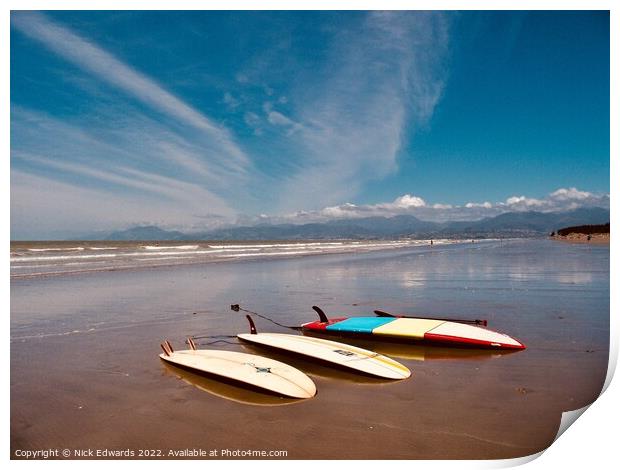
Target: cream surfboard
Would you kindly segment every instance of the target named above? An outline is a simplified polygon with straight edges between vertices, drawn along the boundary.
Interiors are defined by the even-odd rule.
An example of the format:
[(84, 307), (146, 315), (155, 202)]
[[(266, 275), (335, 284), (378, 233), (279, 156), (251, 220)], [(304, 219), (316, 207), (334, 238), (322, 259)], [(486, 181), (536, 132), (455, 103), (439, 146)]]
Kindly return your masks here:
[(247, 316), (251, 329), (251, 333), (236, 335), (239, 339), (256, 344), (294, 353), (366, 374), (388, 379), (400, 380), (410, 377), (411, 373), (409, 369), (395, 360), (372, 351), (360, 348), (343, 343), (305, 336), (274, 333), (257, 333), (251, 318)]
[(174, 351), (168, 341), (161, 344), (163, 352), (159, 357), (166, 362), (182, 368), (204, 373), (212, 376), (247, 385), (265, 391), (292, 398), (312, 398), (316, 393), (316, 388), (314, 383), (306, 374), (287, 364), (271, 359), (256, 355), (229, 351), (213, 350), (196, 350), (194, 342), (189, 338), (190, 350)]
[(175, 366), (174, 364), (163, 361), (163, 363), (166, 373), (181, 379), (186, 383), (216, 397), (244, 405), (269, 407), (293, 405), (304, 401), (296, 398), (285, 397), (275, 394), (269, 393), (265, 393), (261, 390), (255, 390), (240, 386), (221, 380), (217, 377), (206, 374), (200, 374)]

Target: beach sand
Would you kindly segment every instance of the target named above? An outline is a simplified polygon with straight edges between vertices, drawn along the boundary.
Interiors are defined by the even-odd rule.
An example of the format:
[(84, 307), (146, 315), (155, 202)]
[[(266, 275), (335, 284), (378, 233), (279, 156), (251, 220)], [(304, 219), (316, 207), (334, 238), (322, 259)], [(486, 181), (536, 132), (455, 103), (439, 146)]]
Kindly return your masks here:
[(610, 245), (610, 233), (599, 233), (591, 234), (590, 239), (588, 239), (588, 234), (575, 233), (571, 233), (564, 236), (556, 235), (550, 239), (571, 243), (589, 244), (596, 245)]
[[(15, 280), (11, 284), (11, 457), (19, 451), (43, 449), (96, 450), (123, 450), (139, 458), (141, 450), (161, 452), (192, 450), (238, 450), (283, 450), (294, 459), (488, 459), (519, 457), (541, 451), (553, 441), (563, 411), (577, 409), (591, 403), (601, 391), (607, 368), (609, 340), (609, 248), (537, 240), (415, 249), (358, 255), (332, 255), (265, 261), (249, 261)], [(389, 354), (413, 370), (410, 380), (390, 382), (352, 374), (238, 343), (232, 338), (207, 347), (208, 338), (199, 340), (199, 346), (262, 354), (285, 361), (309, 374), (319, 390), (316, 398), (300, 401), (280, 399), (181, 372), (159, 360), (159, 343), (166, 337), (179, 349), (187, 335), (226, 335), (248, 331), (245, 317), (228, 309), (231, 302), (271, 316), (283, 323), (294, 325), (316, 319), (310, 305), (321, 305), (329, 315), (371, 315), (374, 308), (414, 314), (488, 319), (490, 328), (512, 335), (529, 346), (527, 350), (503, 355), (495, 352), (373, 343), (376, 350)], [(258, 331), (289, 332), (257, 318)]]

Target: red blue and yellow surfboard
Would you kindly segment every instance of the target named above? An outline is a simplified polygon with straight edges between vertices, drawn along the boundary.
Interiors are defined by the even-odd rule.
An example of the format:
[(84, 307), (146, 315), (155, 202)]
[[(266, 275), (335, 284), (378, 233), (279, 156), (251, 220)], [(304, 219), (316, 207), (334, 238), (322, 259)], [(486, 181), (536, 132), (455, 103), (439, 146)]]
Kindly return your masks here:
[(343, 317), (328, 319), (321, 310), (315, 307), (321, 318), (320, 320), (301, 324), (303, 330), (345, 336), (357, 336), (369, 339), (388, 339), (404, 341), (434, 343), (445, 345), (498, 349), (525, 349), (525, 345), (519, 341), (507, 335), (486, 328), (448, 320), (424, 318), (398, 317)]

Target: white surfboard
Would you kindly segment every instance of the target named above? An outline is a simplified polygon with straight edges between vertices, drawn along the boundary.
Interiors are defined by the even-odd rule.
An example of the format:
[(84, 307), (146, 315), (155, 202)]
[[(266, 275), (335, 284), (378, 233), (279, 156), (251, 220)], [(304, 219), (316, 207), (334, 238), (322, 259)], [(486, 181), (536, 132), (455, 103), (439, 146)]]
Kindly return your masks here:
[[(297, 398), (312, 398), (316, 393), (316, 387), (312, 380), (304, 373), (289, 365), (275, 360), (256, 355), (229, 351), (213, 350), (189, 350), (173, 351), (168, 341), (161, 345), (164, 352), (159, 356), (162, 360), (180, 367), (209, 374), (215, 376), (249, 385), (253, 387), (288, 397)], [(195, 347), (193, 343), (190, 339), (190, 346)]]
[(305, 336), (273, 333), (252, 333), (250, 334), (237, 334), (238, 338), (245, 341), (295, 353), (367, 374), (383, 378), (398, 380), (408, 378), (411, 374), (409, 369), (395, 360), (372, 351), (360, 348), (343, 343)]
[(215, 376), (193, 372), (177, 366), (171, 363), (163, 361), (166, 374), (179, 378), (184, 382), (202, 391), (219, 398), (245, 405), (266, 407), (285, 406), (297, 404), (304, 401), (296, 398), (286, 397), (271, 393), (265, 393), (261, 390), (237, 386), (234, 382), (228, 383)]

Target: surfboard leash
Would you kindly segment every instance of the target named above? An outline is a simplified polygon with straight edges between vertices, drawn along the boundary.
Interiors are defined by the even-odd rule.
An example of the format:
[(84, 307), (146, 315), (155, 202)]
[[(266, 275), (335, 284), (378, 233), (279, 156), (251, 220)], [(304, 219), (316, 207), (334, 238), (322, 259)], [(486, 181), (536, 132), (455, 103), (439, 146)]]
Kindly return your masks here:
[(194, 339), (214, 339), (218, 338), (218, 341), (224, 341), (224, 340), (220, 338), (236, 338), (236, 335), (192, 335), (191, 338)]
[(274, 324), (283, 328), (291, 329), (292, 330), (299, 331), (303, 328), (300, 326), (291, 326), (282, 324), (270, 318), (256, 312), (251, 311), (243, 308), (238, 304), (231, 304), (231, 310), (237, 312), (242, 311), (254, 315), (270, 322)]
[[(218, 340), (206, 342), (201, 342), (195, 343), (200, 346), (205, 346), (223, 343), (237, 346), (241, 343), (235, 341), (235, 342), (224, 340), (226, 339), (218, 339)], [(197, 338), (201, 338), (199, 337), (193, 337), (194, 339)]]

